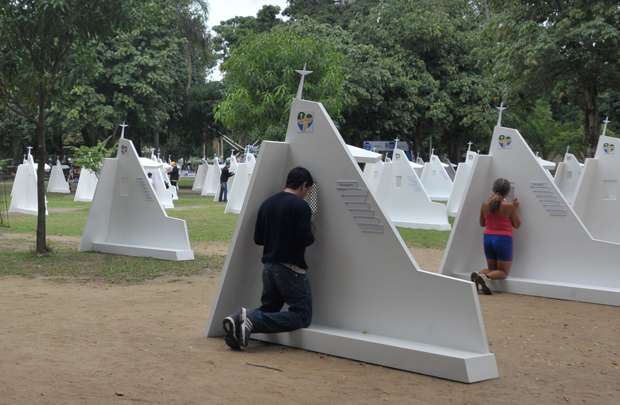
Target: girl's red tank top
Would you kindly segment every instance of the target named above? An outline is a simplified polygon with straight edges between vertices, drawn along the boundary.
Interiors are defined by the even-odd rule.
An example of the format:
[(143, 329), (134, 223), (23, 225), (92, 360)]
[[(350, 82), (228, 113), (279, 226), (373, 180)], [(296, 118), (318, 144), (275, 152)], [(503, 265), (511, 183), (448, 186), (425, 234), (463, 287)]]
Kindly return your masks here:
[(486, 223), (484, 234), (493, 235), (512, 236), (512, 223), (509, 217), (502, 216), (499, 212), (495, 213), (487, 212), (485, 215), (485, 225)]

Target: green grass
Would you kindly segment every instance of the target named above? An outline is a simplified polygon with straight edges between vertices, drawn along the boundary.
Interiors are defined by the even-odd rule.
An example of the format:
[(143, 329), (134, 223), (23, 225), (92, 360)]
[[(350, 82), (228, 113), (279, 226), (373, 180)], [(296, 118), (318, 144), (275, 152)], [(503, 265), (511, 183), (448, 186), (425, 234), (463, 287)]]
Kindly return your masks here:
[(29, 251), (6, 251), (0, 250), (0, 276), (14, 276), (33, 277), (37, 276), (50, 277), (61, 279), (77, 279), (87, 281), (101, 281), (111, 283), (136, 283), (166, 275), (171, 276), (186, 276), (213, 273), (221, 269), (224, 257), (218, 256), (197, 256), (194, 261), (174, 262), (152, 259), (110, 255), (97, 253), (80, 253), (71, 248), (60, 246), (53, 246), (52, 252), (44, 256), (38, 256)]
[[(117, 256), (94, 253), (80, 253), (75, 250), (75, 241), (52, 242), (53, 250), (50, 255), (38, 257), (23, 247), (31, 248), (36, 226), (36, 217), (24, 215), (10, 215), (10, 228), (0, 228), (0, 233), (5, 232), (30, 235), (31, 239), (15, 235), (13, 239), (0, 240), (0, 275), (37, 276), (99, 280), (112, 283), (127, 282), (139, 282), (165, 275), (183, 276), (219, 270), (223, 262), (223, 256), (196, 256), (196, 260), (189, 262), (171, 262), (152, 259)], [(214, 202), (212, 198), (203, 197), (184, 187), (180, 194), (180, 200), (175, 202), (176, 209), (168, 210), (168, 215), (186, 220), (191, 242), (226, 242), (231, 239), (239, 215), (224, 214), (224, 204)], [(48, 194), (48, 207), (51, 212), (47, 219), (47, 229), (48, 235), (80, 237), (87, 220), (90, 204), (73, 202), (73, 195)], [(399, 228), (401, 235), (408, 246), (441, 249), (445, 248), (450, 232), (419, 230)], [(190, 188), (192, 179), (182, 179)]]

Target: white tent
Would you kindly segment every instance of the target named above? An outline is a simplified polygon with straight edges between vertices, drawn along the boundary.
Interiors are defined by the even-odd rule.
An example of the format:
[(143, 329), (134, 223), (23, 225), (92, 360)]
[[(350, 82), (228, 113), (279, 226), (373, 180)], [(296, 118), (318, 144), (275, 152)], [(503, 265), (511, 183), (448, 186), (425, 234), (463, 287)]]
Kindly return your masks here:
[(186, 223), (182, 220), (168, 217), (149, 181), (132, 142), (121, 137), (116, 158), (105, 159), (103, 167), (80, 245), (80, 251), (95, 251), (123, 255), (149, 257), (168, 260), (190, 260), (194, 258), (190, 245)]
[[(8, 213), (19, 213), (38, 216), (37, 178), (37, 175), (33, 158), (29, 151), (24, 163), (19, 164), (11, 193), (11, 200)], [(47, 200), (46, 203), (46, 215), (48, 214), (47, 209)]]
[[(174, 208), (173, 195), (171, 191), (169, 190), (170, 184), (162, 173), (162, 164), (151, 159), (139, 157), (139, 161), (148, 179), (148, 174), (151, 173), (152, 185), (156, 195), (159, 201), (165, 209), (170, 209)], [(169, 187), (165, 187), (167, 183)]]
[(547, 170), (551, 171), (555, 170), (556, 166), (556, 163), (551, 161), (546, 160), (537, 155), (536, 154), (536, 158), (540, 165)]
[(358, 163), (375, 163), (381, 160), (381, 154), (357, 147), (351, 145), (346, 145), (349, 151), (354, 158)]
[(85, 168), (81, 168), (77, 187), (76, 192), (74, 197), (74, 201), (85, 202), (92, 202), (98, 182), (97, 176), (91, 171)]
[[(594, 238), (613, 242), (620, 243), (620, 139), (607, 136), (600, 136), (594, 159), (586, 159), (580, 181), (575, 192), (573, 207), (577, 214), (590, 232)], [(620, 274), (616, 273), (616, 278), (620, 280)]]
[(536, 157), (517, 130), (496, 126), (489, 154), (478, 156), (468, 191), (454, 225), (445, 254), (441, 270), (443, 274), (469, 278), (470, 273), (486, 267), (483, 252), (483, 228), (478, 224), (481, 203), (490, 195), (493, 181), (500, 177), (510, 180), (514, 184), (515, 195), (520, 201), (521, 228), (514, 232), (514, 258), (508, 279), (491, 282), (491, 289), (524, 294), (613, 305), (620, 305), (620, 278), (617, 273), (620, 260), (620, 244), (605, 242), (593, 238), (554, 183), (550, 173), (537, 163)]
[(228, 201), (225, 208), (225, 213), (234, 213), (239, 214), (242, 210), (252, 175), (254, 171), (256, 160), (252, 154), (246, 154), (246, 161), (242, 163), (237, 163), (237, 167), (235, 172), (235, 176), (232, 177), (232, 184), (228, 193)]
[(554, 180), (555, 183), (563, 194), (568, 202), (572, 205), (574, 201), (579, 181), (581, 177), (582, 169), (582, 165), (573, 154), (566, 153), (563, 161), (557, 165), (557, 169), (555, 173)]
[(192, 188), (192, 191), (197, 193), (201, 193), (202, 191), (202, 187), (206, 177), (208, 169), (208, 165), (204, 159), (203, 158), (203, 163), (200, 164), (197, 170), (194, 180)]
[(469, 150), (467, 153), (465, 162), (459, 163), (453, 185), (452, 191), (447, 203), (448, 214), (451, 216), (456, 216), (461, 205), (469, 183), (477, 155), (477, 153)]
[(215, 156), (213, 164), (208, 165), (208, 167), (201, 191), (201, 196), (216, 196), (219, 190), (221, 170), (219, 163), (219, 159)]
[(307, 251), (313, 300), (312, 324), (307, 328), (288, 333), (264, 335), (254, 334), (252, 338), (395, 368), (466, 382), (472, 382), (498, 377), (495, 356), (489, 352), (477, 295), (472, 283), (420, 270), (396, 229), (390, 222), (367, 188), (361, 171), (322, 104), (298, 99), (291, 104), (286, 142), (264, 141), (224, 267), (217, 299), (211, 306), (211, 314), (207, 332), (210, 337), (223, 336), (222, 319), (243, 306), (251, 308), (259, 306), (262, 281), (261, 249), (252, 241), (258, 208), (264, 200), (282, 189), (288, 171), (295, 166), (304, 166), (310, 171), (318, 186), (317, 213), (313, 221), (316, 241)]
[(392, 161), (384, 164), (381, 178), (378, 183), (375, 196), (394, 225), (408, 228), (421, 229), (450, 230), (446, 206), (445, 204), (432, 202), (418, 176), (412, 167), (404, 151), (395, 148)]
[(433, 154), (429, 162), (425, 163), (421, 178), (423, 184), (427, 192), (432, 200), (441, 201), (446, 201), (448, 200), (452, 190), (453, 184), (444, 166), (437, 156)]
[(48, 193), (60, 193), (69, 194), (70, 190), (69, 185), (64, 175), (62, 166), (59, 160), (57, 163), (52, 169), (47, 188)]

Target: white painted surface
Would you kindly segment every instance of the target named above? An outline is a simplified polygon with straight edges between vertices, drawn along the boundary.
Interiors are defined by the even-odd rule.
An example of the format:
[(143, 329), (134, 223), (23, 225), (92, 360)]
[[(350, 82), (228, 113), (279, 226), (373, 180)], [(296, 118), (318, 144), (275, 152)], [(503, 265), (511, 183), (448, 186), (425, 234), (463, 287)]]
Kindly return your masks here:
[[(594, 159), (586, 159), (581, 180), (576, 190), (573, 207), (594, 238), (620, 243), (620, 139), (607, 136), (600, 136)], [(616, 277), (620, 278), (620, 271)]]
[[(18, 213), (37, 216), (38, 212), (37, 181), (37, 175), (33, 158), (30, 152), (24, 162), (18, 166), (15, 179), (12, 188), (11, 197), (8, 213)], [(47, 199), (46, 202), (46, 215), (48, 214), (47, 209)]]
[(367, 163), (364, 168), (363, 177), (367, 184), (368, 189), (373, 193), (376, 193), (382, 178), (384, 168), (386, 164), (382, 161), (379, 161), (375, 163)]
[(382, 175), (374, 195), (381, 205), (383, 209), (394, 225), (408, 228), (419, 229), (450, 230), (446, 205), (441, 203), (436, 203), (431, 200), (418, 176), (412, 167), (404, 151), (396, 148), (393, 153), (392, 161), (383, 165)]
[(490, 194), (493, 181), (501, 176), (514, 183), (515, 193), (520, 202), (521, 228), (514, 232), (514, 260), (508, 279), (501, 282), (492, 282), (491, 287), (496, 290), (549, 297), (615, 305), (620, 305), (620, 278), (617, 264), (620, 260), (620, 245), (593, 239), (590, 234), (554, 183), (549, 172), (538, 163), (535, 156), (517, 130), (498, 126), (494, 132), (489, 155), (480, 155), (477, 160), (463, 205), (456, 219), (441, 268), (443, 274), (468, 278), (470, 273), (486, 267), (483, 252), (483, 229), (479, 224), (480, 206)]
[(162, 164), (151, 159), (139, 157), (139, 162), (148, 178), (148, 173), (152, 173), (152, 185), (156, 195), (163, 208), (168, 209), (174, 208), (173, 197), (173, 193), (166, 186), (167, 179), (162, 170)]
[(232, 184), (228, 193), (228, 201), (225, 208), (225, 213), (232, 213), (239, 214), (243, 208), (243, 204), (249, 187), (256, 163), (254, 156), (250, 154), (248, 154), (246, 161), (242, 163), (237, 163), (237, 168), (235, 174), (232, 179)]
[[(295, 166), (308, 167), (320, 189), (318, 213), (314, 220), (316, 242), (306, 252), (313, 295), (313, 320), (310, 328), (291, 333), (255, 337), (301, 348), (465, 382), (471, 382), (498, 377), (495, 357), (489, 351), (476, 292), (472, 283), (420, 270), (400, 236), (366, 187), (360, 170), (323, 106), (319, 103), (297, 100), (292, 103), (286, 142), (263, 142), (258, 160), (225, 264), (219, 292), (213, 305), (207, 330), (208, 336), (222, 336), (222, 318), (243, 306), (254, 308), (259, 304), (262, 285), (261, 248), (253, 243), (254, 227), (259, 206), (266, 198), (282, 189), (287, 172)], [(313, 115), (312, 125), (304, 130), (298, 129), (297, 116), (301, 111)]]
[(207, 173), (208, 167), (207, 163), (203, 163), (198, 167), (194, 181), (192, 187), (192, 191), (197, 193), (201, 193), (205, 178)]
[(558, 163), (554, 178), (554, 181), (571, 206), (575, 199), (577, 189), (581, 176), (583, 170), (582, 165), (573, 154), (566, 153), (563, 162)]
[(92, 202), (98, 182), (97, 176), (91, 171), (85, 168), (81, 168), (77, 187), (76, 192), (74, 197), (74, 201), (85, 202)]
[(88, 220), (81, 240), (80, 251), (96, 251), (124, 255), (151, 257), (168, 260), (192, 260), (194, 257), (191, 249), (185, 220), (168, 217), (148, 180), (132, 142), (124, 138), (119, 140), (119, 149), (116, 158), (105, 159), (101, 175), (89, 213)]
[(466, 188), (470, 180), (471, 175), (473, 171), (473, 167), (478, 154), (472, 151), (467, 151), (465, 162), (459, 163), (456, 173), (451, 194), (448, 200), (447, 205), (448, 214), (451, 216), (456, 216), (459, 210), (466, 192)]
[(66, 181), (60, 161), (57, 161), (56, 165), (53, 166), (48, 183), (47, 192), (50, 193), (60, 193), (69, 194), (70, 190), (68, 182)]
[(216, 196), (219, 189), (219, 183), (221, 171), (218, 158), (216, 157), (213, 164), (209, 164), (206, 173), (202, 187), (201, 192), (201, 196)]
[(447, 172), (443, 164), (436, 155), (432, 155), (430, 161), (424, 164), (424, 168), (422, 172), (421, 180), (428, 194), (432, 200), (441, 201), (447, 201), (451, 193), (453, 185), (452, 181)]

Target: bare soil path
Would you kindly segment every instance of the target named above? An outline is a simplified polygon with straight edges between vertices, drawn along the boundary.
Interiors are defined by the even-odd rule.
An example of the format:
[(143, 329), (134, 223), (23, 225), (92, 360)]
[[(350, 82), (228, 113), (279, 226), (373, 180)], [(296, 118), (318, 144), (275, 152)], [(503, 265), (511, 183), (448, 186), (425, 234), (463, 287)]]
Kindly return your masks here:
[[(471, 385), (467, 385), (303, 351), (254, 343), (246, 353), (229, 352), (221, 339), (206, 339), (202, 335), (219, 281), (218, 275), (185, 278), (164, 278), (138, 285), (82, 284), (10, 277), (0, 279), (0, 404), (287, 404), (615, 404), (620, 403), (620, 308), (505, 294), (480, 297), (492, 351), (496, 354), (501, 375), (499, 379)], [(433, 260), (438, 263), (441, 255), (436, 253)]]

